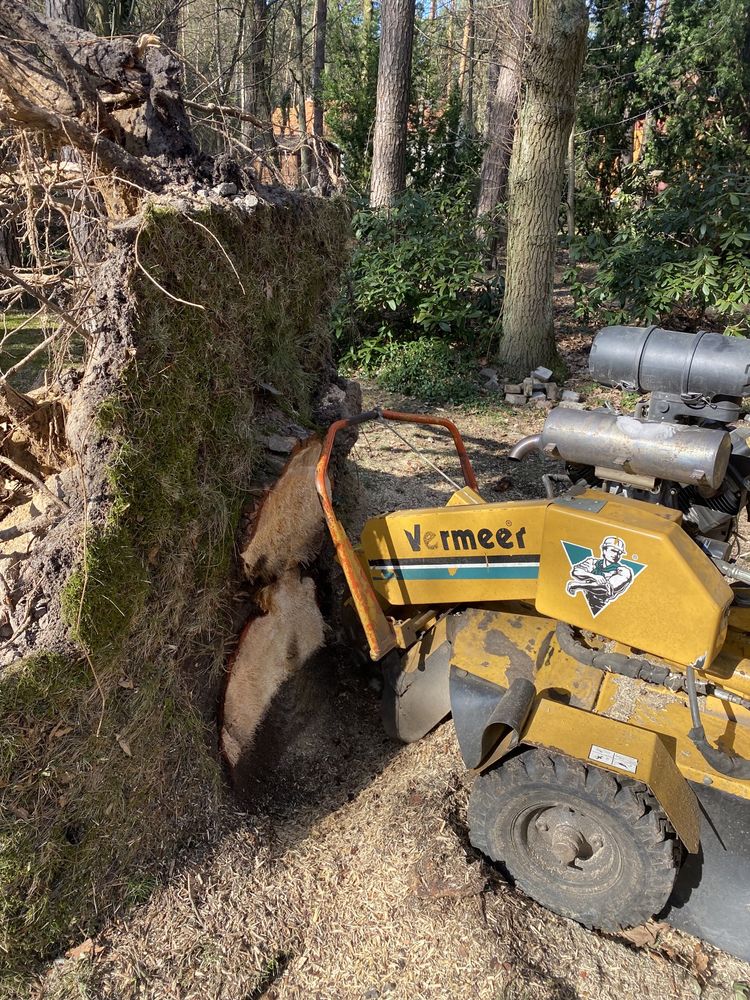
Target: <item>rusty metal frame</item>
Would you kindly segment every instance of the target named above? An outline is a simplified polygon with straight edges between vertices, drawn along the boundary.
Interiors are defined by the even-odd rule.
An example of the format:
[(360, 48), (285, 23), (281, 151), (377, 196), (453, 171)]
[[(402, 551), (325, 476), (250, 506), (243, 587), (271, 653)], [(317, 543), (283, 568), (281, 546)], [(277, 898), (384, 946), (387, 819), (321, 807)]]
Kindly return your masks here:
[(375, 409), (333, 423), (328, 429), (316, 470), (315, 484), (330, 534), (369, 645), (371, 658), (377, 661), (399, 645), (397, 634), (391, 622), (385, 615), (369, 578), (335, 512), (331, 494), (328, 470), (336, 436), (340, 431), (366, 422), (380, 419), (443, 427), (451, 434), (458, 456), (465, 484), (473, 490), (477, 490), (477, 481), (461, 435), (454, 423), (448, 419), (388, 410)]

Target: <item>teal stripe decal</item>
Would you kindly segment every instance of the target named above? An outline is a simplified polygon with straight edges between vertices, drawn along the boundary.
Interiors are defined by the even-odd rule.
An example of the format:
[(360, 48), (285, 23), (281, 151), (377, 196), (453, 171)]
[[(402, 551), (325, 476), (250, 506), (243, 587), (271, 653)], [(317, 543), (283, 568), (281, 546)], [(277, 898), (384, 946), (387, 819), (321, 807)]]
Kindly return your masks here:
[(394, 578), (404, 580), (486, 580), (509, 579), (537, 579), (539, 574), (539, 564), (521, 565), (517, 564), (495, 565), (482, 564), (480, 565), (458, 565), (454, 567), (442, 566), (432, 567), (428, 566), (372, 567), (371, 571), (374, 579), (388, 580)]

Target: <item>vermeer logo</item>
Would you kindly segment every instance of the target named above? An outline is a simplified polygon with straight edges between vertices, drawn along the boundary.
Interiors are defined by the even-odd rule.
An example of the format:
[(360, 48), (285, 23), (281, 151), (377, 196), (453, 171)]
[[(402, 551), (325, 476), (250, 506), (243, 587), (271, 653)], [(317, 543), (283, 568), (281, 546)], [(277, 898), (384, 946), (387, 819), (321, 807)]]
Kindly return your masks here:
[(491, 550), (497, 547), (506, 550), (516, 547), (524, 550), (526, 527), (520, 527), (515, 533), (506, 527), (496, 529), (480, 528), (476, 531), (469, 529), (442, 530), (438, 532), (425, 531), (423, 535), (421, 524), (415, 523), (412, 531), (404, 529), (405, 536), (413, 552), (420, 552), (423, 548), (428, 550), (459, 551)]
[(570, 577), (566, 585), (566, 592), (573, 597), (582, 593), (594, 618), (605, 608), (620, 597), (630, 586), (646, 565), (630, 559), (626, 559), (626, 547), (623, 539), (616, 536), (606, 536), (601, 543), (599, 557), (589, 548), (565, 541), (562, 544), (571, 566)]

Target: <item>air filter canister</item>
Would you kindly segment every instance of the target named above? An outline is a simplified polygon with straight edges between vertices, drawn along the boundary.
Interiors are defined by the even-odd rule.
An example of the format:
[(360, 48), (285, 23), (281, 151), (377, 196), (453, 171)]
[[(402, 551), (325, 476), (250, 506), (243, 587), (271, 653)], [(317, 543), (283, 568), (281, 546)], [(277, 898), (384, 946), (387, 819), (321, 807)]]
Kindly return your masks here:
[(692, 333), (666, 330), (654, 327), (646, 328), (622, 326), (612, 326), (601, 329), (595, 336), (589, 359), (589, 372), (599, 383), (631, 389), (640, 392), (660, 392), (675, 395), (699, 394), (709, 398), (720, 397), (742, 398), (750, 395), (750, 340), (713, 333)]

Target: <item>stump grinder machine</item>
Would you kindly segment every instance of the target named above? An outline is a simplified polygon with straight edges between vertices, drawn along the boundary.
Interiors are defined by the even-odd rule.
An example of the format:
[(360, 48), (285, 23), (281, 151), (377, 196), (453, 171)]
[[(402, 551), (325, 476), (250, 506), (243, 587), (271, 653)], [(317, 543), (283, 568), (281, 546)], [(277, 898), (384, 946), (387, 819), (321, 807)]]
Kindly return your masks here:
[[(598, 332), (590, 352), (590, 373), (597, 382), (641, 394), (633, 414), (559, 407), (549, 413), (541, 433), (522, 439), (509, 454), (516, 461), (538, 451), (563, 463), (564, 472), (543, 475), (541, 499), (488, 503), (483, 500), (459, 432), (449, 420), (382, 410), (331, 425), (318, 465), (315, 487), (373, 659), (381, 664), (384, 676), (383, 715), (388, 732), (406, 742), (418, 739), (451, 715), (461, 753), (473, 780), (468, 811), (471, 843), (499, 865), (507, 878), (544, 906), (593, 928), (615, 931), (658, 917), (750, 961), (750, 572), (737, 561), (740, 543), (738, 521), (747, 511), (750, 486), (750, 425), (741, 423), (743, 398), (750, 396), (750, 342), (711, 333), (692, 334), (655, 328), (609, 327)], [(464, 479), (444, 507), (397, 511), (370, 519), (353, 547), (334, 511), (327, 468), (335, 437), (344, 427), (374, 419), (432, 425), (447, 429), (453, 437)]]

